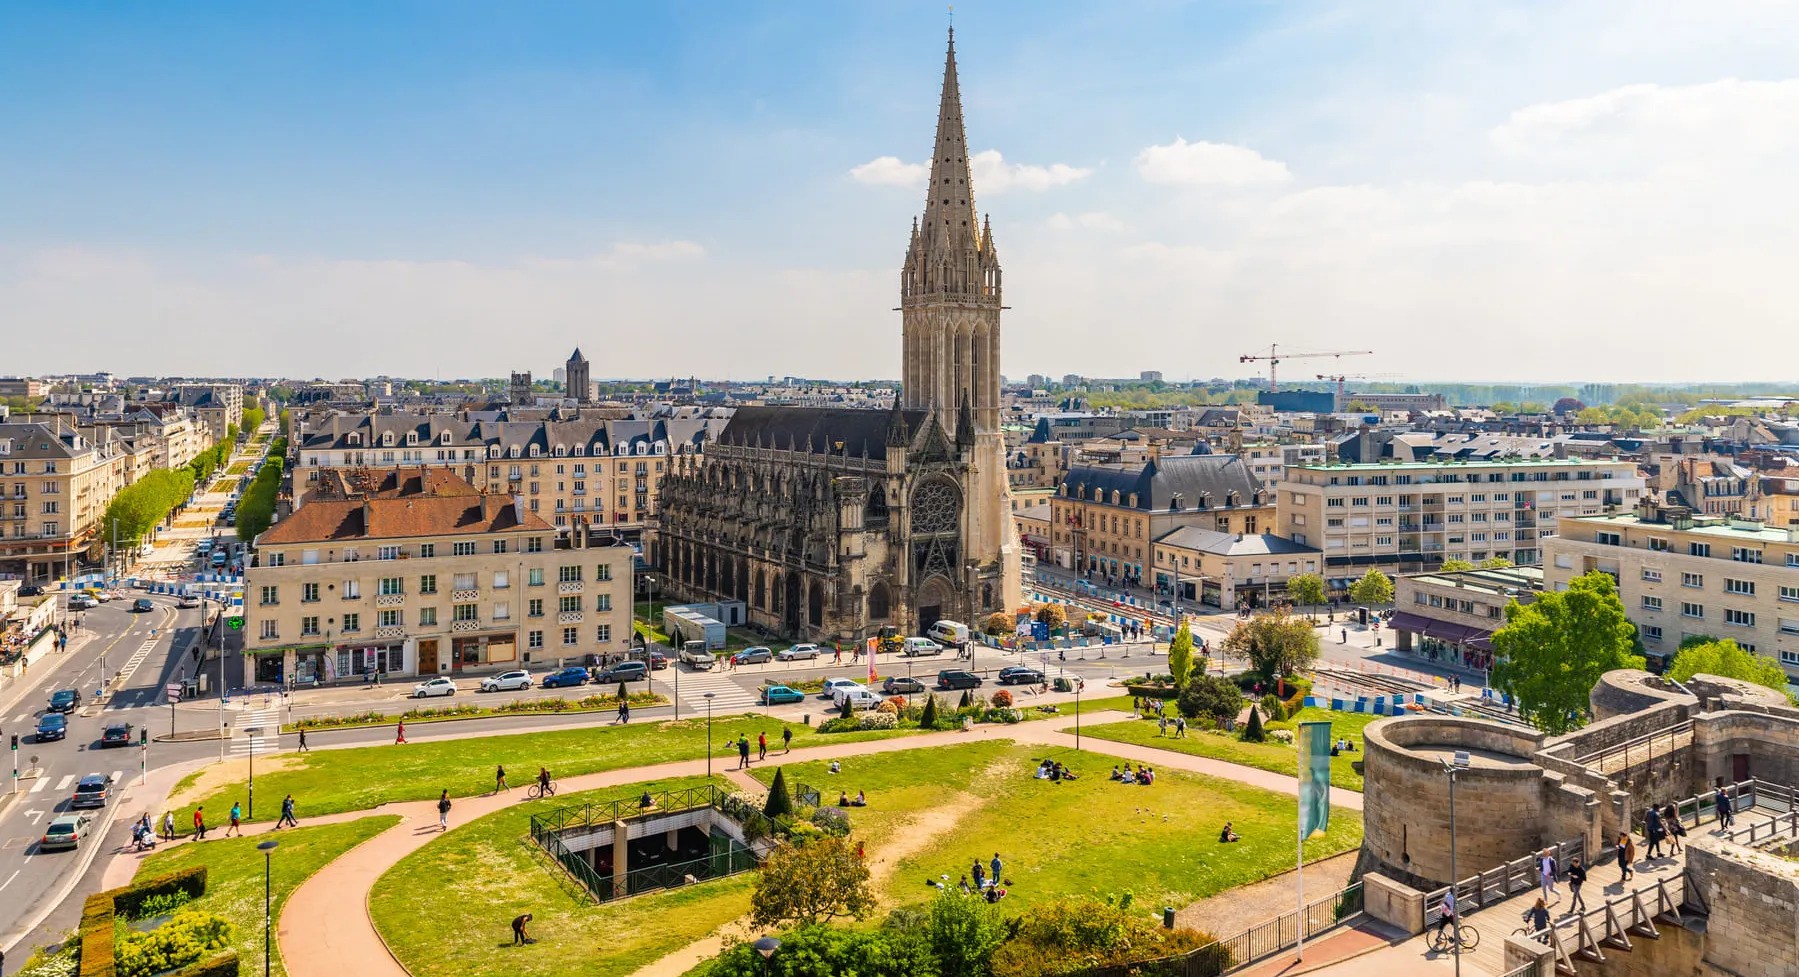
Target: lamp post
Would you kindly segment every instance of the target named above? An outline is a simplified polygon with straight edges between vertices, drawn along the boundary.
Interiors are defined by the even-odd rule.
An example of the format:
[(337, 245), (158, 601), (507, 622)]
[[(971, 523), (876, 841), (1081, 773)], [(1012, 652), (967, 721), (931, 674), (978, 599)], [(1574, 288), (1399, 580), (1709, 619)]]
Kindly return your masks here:
[(1081, 715), (1080, 698), (1084, 682), (1080, 676), (1076, 676), (1073, 681), (1076, 700), (1076, 723), (1075, 728), (1077, 753), (1081, 748), (1081, 730), (1080, 721)]
[(256, 847), (265, 853), (265, 932), (264, 949), (265, 977), (270, 977), (272, 915), (272, 851), (278, 847), (278, 842), (274, 840), (266, 840)]
[(762, 961), (761, 968), (763, 973), (767, 974), (768, 962), (769, 958), (780, 948), (781, 942), (778, 938), (770, 937), (763, 937), (754, 942), (753, 947), (760, 956)]
[[(1438, 757), (1449, 780), (1449, 811), (1451, 848), (1450, 853), (1450, 893), (1455, 895), (1457, 883), (1455, 790), (1458, 774), (1470, 767), (1470, 754), (1465, 751), (1456, 751), (1452, 761)], [(1459, 918), (1451, 925), (1453, 953), (1455, 960), (1455, 974), (1460, 977), (1461, 940)], [(1458, 918), (1461, 911), (1459, 897), (1454, 901)]]
[(716, 693), (712, 692), (707, 692), (703, 694), (706, 700), (707, 716), (707, 777), (710, 778), (712, 774), (712, 706)]

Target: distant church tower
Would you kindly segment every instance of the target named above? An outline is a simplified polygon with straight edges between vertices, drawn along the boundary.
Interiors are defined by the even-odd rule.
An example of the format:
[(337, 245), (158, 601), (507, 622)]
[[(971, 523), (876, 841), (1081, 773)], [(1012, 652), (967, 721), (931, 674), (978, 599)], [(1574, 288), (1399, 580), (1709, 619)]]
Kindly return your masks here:
[(511, 405), (515, 407), (529, 406), (533, 400), (533, 378), (530, 372), (514, 372), (510, 374), (509, 393), (509, 400)]
[(592, 391), (588, 362), (577, 347), (565, 364), (565, 389), (567, 396), (574, 398), (578, 404), (586, 404), (592, 402)]
[[(967, 558), (972, 565), (1002, 573), (1001, 593), (1005, 608), (1017, 608), (1021, 601), (1017, 533), (1012, 521), (1001, 431), (1000, 314), (1002, 305), (1001, 274), (990, 222), (977, 220), (960, 97), (952, 27), (949, 37), (929, 185), (922, 218), (914, 223), (901, 277), (903, 407), (930, 411), (959, 440), (971, 437), (974, 449), (967, 487)], [(972, 432), (962, 429), (972, 421)]]

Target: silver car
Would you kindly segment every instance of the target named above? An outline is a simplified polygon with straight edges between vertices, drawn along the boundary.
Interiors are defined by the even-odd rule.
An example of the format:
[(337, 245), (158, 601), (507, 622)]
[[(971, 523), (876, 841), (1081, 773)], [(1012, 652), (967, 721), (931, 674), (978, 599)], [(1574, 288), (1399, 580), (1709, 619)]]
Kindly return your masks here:
[(447, 677), (439, 676), (415, 685), (412, 695), (415, 698), (423, 698), (433, 696), (453, 696), (456, 691), (456, 686), (453, 680)]
[(821, 653), (820, 647), (814, 643), (799, 643), (777, 653), (776, 658), (782, 661), (790, 661), (804, 659), (817, 659)]
[(520, 670), (514, 670), (484, 679), (479, 686), (480, 690), (484, 692), (511, 691), (531, 688), (532, 680), (528, 671)]

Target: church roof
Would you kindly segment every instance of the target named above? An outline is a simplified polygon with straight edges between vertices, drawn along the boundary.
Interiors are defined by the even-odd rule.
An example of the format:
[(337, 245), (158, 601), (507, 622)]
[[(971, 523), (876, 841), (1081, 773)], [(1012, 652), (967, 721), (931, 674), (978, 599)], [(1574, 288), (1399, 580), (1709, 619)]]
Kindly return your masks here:
[(878, 460), (886, 457), (889, 423), (897, 415), (905, 425), (908, 441), (916, 435), (928, 416), (925, 410), (892, 410), (771, 406), (739, 407), (719, 437), (719, 443), (751, 447), (759, 446), (784, 450), (810, 450), (815, 453), (862, 455)]

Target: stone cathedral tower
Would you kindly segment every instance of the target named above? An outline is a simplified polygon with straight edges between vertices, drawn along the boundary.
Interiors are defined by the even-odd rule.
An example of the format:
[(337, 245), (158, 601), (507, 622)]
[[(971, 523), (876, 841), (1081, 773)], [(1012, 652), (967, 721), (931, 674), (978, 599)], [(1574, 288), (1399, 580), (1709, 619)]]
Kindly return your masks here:
[(1012, 519), (1001, 429), (1000, 316), (1002, 305), (1002, 277), (990, 222), (977, 219), (951, 27), (926, 201), (922, 218), (914, 223), (901, 277), (903, 407), (933, 413), (958, 440), (971, 439), (973, 451), (966, 482), (965, 535), (970, 570), (984, 585), (997, 585), (1004, 607), (1017, 608), (1022, 600), (1016, 532)]

